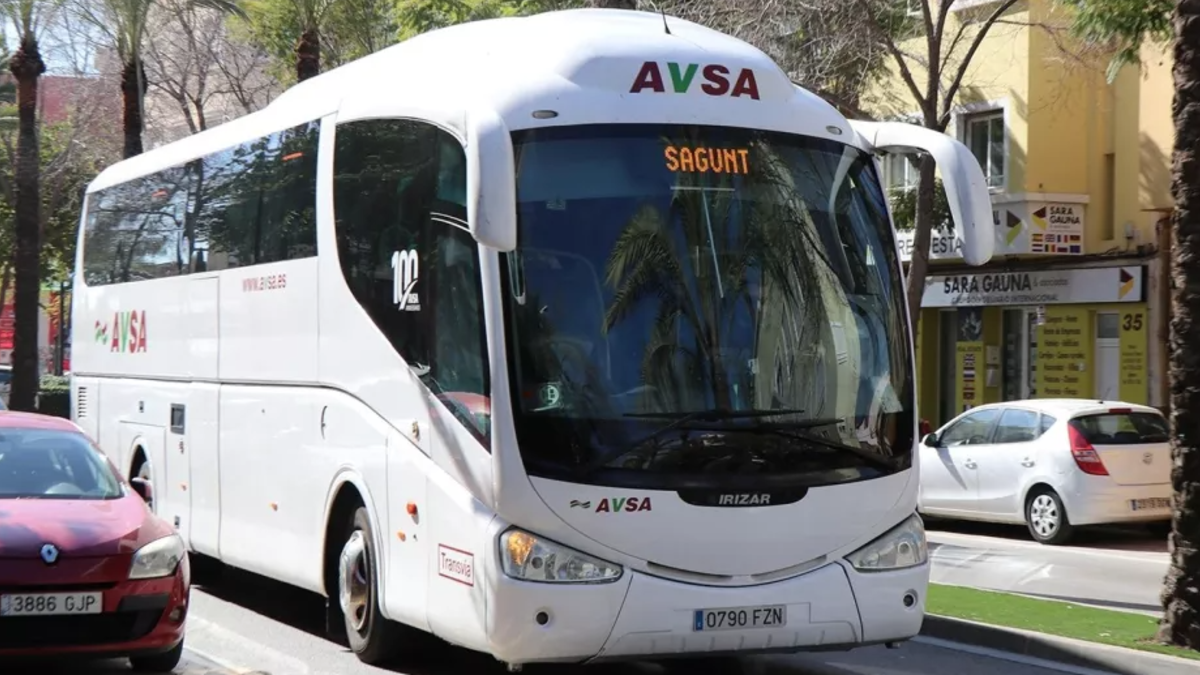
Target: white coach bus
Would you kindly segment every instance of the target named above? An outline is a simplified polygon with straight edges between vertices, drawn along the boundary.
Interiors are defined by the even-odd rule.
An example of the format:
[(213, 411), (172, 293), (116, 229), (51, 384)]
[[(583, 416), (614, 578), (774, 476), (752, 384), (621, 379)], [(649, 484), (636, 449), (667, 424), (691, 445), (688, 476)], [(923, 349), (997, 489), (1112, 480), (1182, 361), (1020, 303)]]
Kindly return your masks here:
[(880, 177), (879, 153), (921, 150), (937, 159), (968, 264), (988, 261), (995, 243), (990, 205), (981, 169), (962, 143), (903, 123), (854, 123), (794, 84), (763, 52), (729, 36), (659, 13), (578, 10), (470, 23), (422, 35), (297, 85), (257, 112), (113, 165), (88, 187), (74, 283), (73, 415), (126, 470), (153, 482), (153, 509), (173, 521), (193, 552), (324, 595), (332, 622), (362, 660), (372, 663), (420, 643), (420, 630), (510, 664), (703, 657), (898, 643), (919, 633), (929, 570), (924, 532), (916, 507), (914, 354), (896, 240)]

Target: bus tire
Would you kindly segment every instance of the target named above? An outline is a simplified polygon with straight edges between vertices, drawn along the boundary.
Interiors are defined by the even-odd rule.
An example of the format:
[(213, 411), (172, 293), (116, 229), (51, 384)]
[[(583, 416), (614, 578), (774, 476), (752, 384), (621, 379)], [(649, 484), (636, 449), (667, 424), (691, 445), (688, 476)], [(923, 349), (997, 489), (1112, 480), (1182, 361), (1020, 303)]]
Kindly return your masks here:
[(347, 524), (338, 563), (337, 601), (343, 615), (348, 646), (362, 662), (372, 665), (381, 664), (393, 656), (396, 650), (399, 627), (386, 619), (379, 610), (378, 578), (376, 565), (379, 558), (376, 551), (372, 528), (365, 507), (359, 506)]

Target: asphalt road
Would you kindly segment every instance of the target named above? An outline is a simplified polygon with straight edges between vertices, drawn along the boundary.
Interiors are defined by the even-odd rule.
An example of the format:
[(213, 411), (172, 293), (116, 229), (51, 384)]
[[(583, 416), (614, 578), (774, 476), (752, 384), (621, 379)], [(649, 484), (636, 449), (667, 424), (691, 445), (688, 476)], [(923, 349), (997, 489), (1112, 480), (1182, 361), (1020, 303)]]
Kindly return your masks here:
[[(363, 665), (343, 647), (323, 637), (322, 598), (252, 575), (232, 571), (214, 585), (194, 588), (184, 663), (177, 675), (356, 675), (398, 673), (409, 675), (502, 675), (507, 671), (490, 657), (446, 646), (434, 650), (420, 663), (399, 664), (391, 670)], [(1138, 530), (1108, 529), (1086, 533), (1069, 547), (1047, 547), (1032, 542), (1023, 528), (959, 523), (935, 523), (929, 532), (934, 562), (933, 580), (1150, 612), (1157, 611), (1158, 594), (1166, 564), (1165, 543)], [(896, 650), (875, 647), (849, 652), (748, 659), (743, 672), (749, 675), (1048, 675), (1065, 671), (1024, 660), (918, 638)], [(532, 666), (524, 670), (531, 675), (657, 675), (662, 670), (650, 664), (622, 664), (586, 667)], [(98, 675), (130, 671), (124, 662), (106, 662), (85, 667), (75, 664), (14, 669), (0, 665), (5, 675)], [(714, 674), (733, 675), (713, 668)]]
[(928, 523), (932, 558), (934, 563), (930, 581), (1004, 591), (1158, 615), (1160, 611), (1159, 596), (1168, 564), (1166, 541), (1139, 528), (1100, 528), (1084, 531), (1068, 546), (1044, 546), (1033, 541), (1025, 528), (939, 521)]
[[(268, 673), (272, 675), (356, 675), (402, 673), (409, 675), (505, 675), (505, 668), (489, 656), (449, 647), (437, 647), (422, 662), (397, 665), (393, 670), (363, 665), (343, 647), (321, 636), (323, 599), (247, 575), (229, 575), (217, 586), (194, 592), (188, 643), (194, 649), (238, 672)], [(1057, 671), (985, 655), (974, 654), (923, 642), (911, 642), (896, 650), (874, 647), (847, 653), (804, 655), (750, 659), (744, 671), (747, 675), (978, 675), (1049, 675)], [(663, 670), (650, 664), (621, 664), (585, 667), (529, 666), (522, 672), (535, 675), (655, 675)], [(252, 603), (244, 599), (250, 596), (270, 599)], [(714, 669), (719, 675), (734, 675)]]
[[(194, 589), (187, 639), (191, 662), (179, 675), (356, 675), (398, 673), (413, 675), (503, 675), (507, 671), (491, 657), (445, 646), (432, 650), (422, 662), (403, 664), (389, 670), (364, 665), (342, 647), (322, 637), (322, 598), (247, 574), (233, 573), (214, 586)], [(922, 640), (909, 643), (896, 650), (873, 647), (852, 652), (749, 659), (742, 672), (748, 675), (989, 675), (1049, 675), (1061, 672), (1024, 661), (968, 652)], [(650, 664), (621, 664), (588, 667), (530, 666), (524, 672), (533, 675), (656, 675), (664, 671)], [(89, 668), (71, 667), (33, 671), (37, 674), (87, 675), (118, 672), (123, 663)], [(735, 674), (714, 668), (711, 672), (723, 675)]]

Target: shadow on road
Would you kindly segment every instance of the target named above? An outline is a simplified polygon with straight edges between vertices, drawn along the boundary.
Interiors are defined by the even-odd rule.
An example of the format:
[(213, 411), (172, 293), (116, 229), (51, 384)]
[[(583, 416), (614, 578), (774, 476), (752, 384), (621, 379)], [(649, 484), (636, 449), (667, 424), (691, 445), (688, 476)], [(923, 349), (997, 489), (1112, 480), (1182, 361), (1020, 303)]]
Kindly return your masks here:
[[(353, 658), (343, 642), (333, 640), (325, 629), (325, 597), (265, 577), (229, 567), (208, 571), (194, 586), (213, 597), (239, 606), (266, 618), (295, 628), (343, 649), (349, 658)], [(418, 656), (399, 659), (386, 668), (407, 675), (457, 675), (461, 673), (476, 675), (507, 675), (507, 668), (493, 657), (474, 651), (455, 647), (423, 632), (416, 637), (422, 642), (415, 651)], [(620, 665), (576, 666), (531, 665), (524, 668), (523, 673), (550, 675), (568, 675), (574, 673), (592, 675), (632, 675), (629, 664)], [(662, 670), (648, 665), (644, 672), (650, 675)], [(719, 675), (735, 675), (724, 669)]]
[[(27, 660), (0, 660), (0, 673), (7, 675), (109, 675), (115, 673), (129, 673), (131, 670), (126, 660), (88, 661), (60, 660), (52, 662), (38, 662)], [(185, 672), (182, 668), (176, 671), (181, 675)]]
[[(1136, 552), (1167, 553), (1167, 536), (1154, 531), (1149, 527), (1135, 526), (1096, 526), (1079, 528), (1075, 536), (1065, 548), (1086, 548)], [(951, 520), (928, 519), (926, 525), (929, 531), (978, 536), (992, 537), (1032, 543), (1034, 542), (1025, 526)]]

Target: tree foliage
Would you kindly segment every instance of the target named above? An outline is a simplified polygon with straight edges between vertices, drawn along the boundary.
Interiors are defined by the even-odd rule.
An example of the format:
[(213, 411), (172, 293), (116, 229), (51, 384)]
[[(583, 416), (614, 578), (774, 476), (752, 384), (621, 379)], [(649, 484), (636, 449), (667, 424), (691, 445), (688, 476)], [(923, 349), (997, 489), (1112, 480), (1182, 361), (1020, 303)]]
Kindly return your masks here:
[(252, 41), (262, 47), (274, 59), (270, 73), (283, 83), (289, 84), (377, 51), (395, 42), (400, 31), (398, 0), (246, 0), (243, 4), (245, 14), (242, 26)]
[(1091, 43), (1110, 46), (1116, 50), (1107, 70), (1108, 82), (1113, 82), (1122, 67), (1139, 63), (1139, 51), (1144, 41), (1166, 42), (1171, 38), (1171, 24), (1172, 0), (1058, 0), (1063, 4), (1072, 8), (1075, 12), (1072, 30), (1076, 35)]
[[(883, 8), (874, 7), (871, 0), (853, 0), (866, 19), (861, 26), (888, 53), (899, 76), (900, 83), (919, 110), (919, 123), (929, 129), (944, 133), (948, 127), (964, 86), (966, 76), (981, 46), (994, 27), (1013, 11), (1019, 0), (1003, 0), (960, 12), (954, 21), (949, 20), (955, 0), (927, 0), (919, 2), (920, 13), (908, 13), (906, 3), (891, 3)], [(918, 186), (915, 193), (914, 244), (906, 281), (911, 324), (915, 330), (919, 324), (921, 304), (929, 265), (929, 247), (936, 214), (935, 164), (931, 157), (923, 156), (920, 161)]]
[[(911, 188), (891, 188), (888, 194), (896, 229), (901, 230), (914, 230), (916, 225), (916, 213), (917, 191)], [(952, 217), (942, 181), (935, 178), (934, 201), (931, 222), (933, 228), (953, 227)]]

